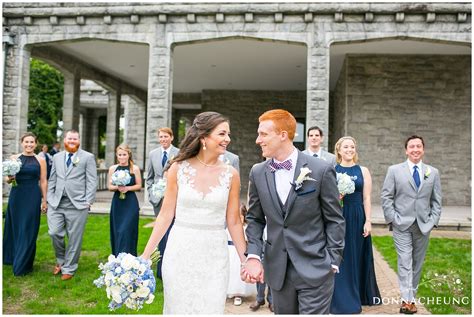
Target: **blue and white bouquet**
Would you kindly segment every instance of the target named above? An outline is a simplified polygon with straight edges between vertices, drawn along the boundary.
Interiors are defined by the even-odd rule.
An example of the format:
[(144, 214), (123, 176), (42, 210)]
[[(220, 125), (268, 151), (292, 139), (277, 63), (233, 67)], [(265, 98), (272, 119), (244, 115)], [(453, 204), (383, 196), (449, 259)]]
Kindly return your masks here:
[[(2, 163), (2, 172), (3, 176), (14, 176), (20, 171), (22, 164), (22, 162), (18, 159), (15, 160), (11, 159), (7, 160)], [(13, 187), (17, 186), (17, 182), (14, 178), (11, 183)]]
[[(128, 170), (116, 170), (112, 175), (112, 185), (119, 186), (124, 186), (128, 185), (131, 179), (131, 176)], [(120, 192), (119, 199), (124, 199), (126, 198), (126, 194), (122, 192)]]
[(167, 179), (163, 178), (158, 181), (158, 182), (153, 184), (150, 190), (150, 194), (154, 196), (158, 201), (162, 199), (166, 190), (166, 180)]
[(350, 194), (354, 193), (355, 189), (355, 184), (354, 182), (348, 174), (344, 173), (337, 173), (337, 187), (338, 187), (340, 203), (341, 207), (343, 206), (343, 198), (346, 194)]
[(93, 282), (98, 288), (106, 287), (107, 298), (111, 299), (108, 306), (111, 311), (115, 310), (124, 305), (130, 309), (138, 310), (142, 308), (144, 303), (149, 304), (153, 303), (156, 284), (153, 272), (150, 267), (151, 267), (152, 260), (145, 260), (139, 257), (134, 256), (128, 253), (120, 253), (117, 257), (110, 255), (106, 264), (100, 263), (99, 268), (101, 271), (101, 276)]

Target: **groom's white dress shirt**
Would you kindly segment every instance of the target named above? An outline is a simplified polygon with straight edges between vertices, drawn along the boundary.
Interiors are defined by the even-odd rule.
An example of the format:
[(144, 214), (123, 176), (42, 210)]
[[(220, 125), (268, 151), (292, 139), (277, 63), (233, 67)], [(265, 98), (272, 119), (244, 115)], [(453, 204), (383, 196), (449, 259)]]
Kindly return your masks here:
[(281, 201), (283, 205), (285, 204), (292, 186), (291, 183), (293, 182), (295, 171), (295, 167), (297, 162), (298, 156), (298, 152), (296, 148), (294, 148), (292, 153), (285, 160), (281, 161), (274, 159), (272, 160), (277, 163), (281, 163), (287, 160), (291, 160), (292, 166), (290, 170), (280, 169), (275, 171), (275, 178), (276, 190)]

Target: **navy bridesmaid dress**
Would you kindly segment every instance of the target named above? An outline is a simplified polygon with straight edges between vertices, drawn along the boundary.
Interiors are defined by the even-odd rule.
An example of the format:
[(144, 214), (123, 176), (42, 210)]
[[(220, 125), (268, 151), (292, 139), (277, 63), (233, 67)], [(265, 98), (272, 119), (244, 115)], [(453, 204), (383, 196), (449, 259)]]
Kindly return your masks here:
[(40, 165), (35, 156), (28, 156), (20, 155), (19, 159), (22, 163), (21, 169), (16, 175), (17, 186), (11, 188), (4, 227), (3, 246), (3, 264), (9, 265), (13, 265), (13, 272), (15, 276), (25, 275), (33, 270), (33, 264), (36, 252), (36, 242), (39, 230), (41, 214), (41, 201), (42, 197), (39, 184), (40, 176)]
[(375, 305), (380, 303), (380, 293), (376, 281), (373, 258), (371, 236), (364, 238), (362, 234), (365, 221), (366, 220), (363, 203), (363, 189), (364, 181), (361, 167), (357, 165), (350, 167), (344, 167), (338, 164), (336, 167), (336, 173), (345, 173), (349, 175), (355, 183), (355, 192), (344, 196), (343, 201), (343, 215), (346, 222), (345, 245), (343, 253), (343, 259), (340, 265), (338, 274), (335, 274), (335, 282), (333, 295), (330, 310), (330, 314), (356, 314), (362, 311), (361, 305)]
[[(120, 192), (116, 191), (113, 196), (110, 215), (110, 235), (112, 251), (112, 254), (116, 256), (121, 252), (125, 252), (137, 256), (138, 231), (139, 213), (139, 204), (135, 191), (126, 192), (126, 199), (119, 199)], [(132, 186), (135, 185), (135, 176), (131, 173), (131, 179), (128, 186)], [(129, 170), (129, 166), (119, 166), (115, 170)]]

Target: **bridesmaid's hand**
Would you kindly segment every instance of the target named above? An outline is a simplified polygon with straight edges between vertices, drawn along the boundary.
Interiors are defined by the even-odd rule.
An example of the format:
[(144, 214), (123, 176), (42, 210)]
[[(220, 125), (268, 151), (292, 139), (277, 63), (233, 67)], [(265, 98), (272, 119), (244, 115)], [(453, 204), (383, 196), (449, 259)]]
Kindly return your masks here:
[(118, 186), (118, 188), (119, 192), (124, 193), (128, 192), (128, 186)]
[(43, 202), (41, 204), (41, 212), (42, 214), (46, 214), (47, 212), (47, 203), (44, 199)]
[(370, 221), (366, 221), (364, 225), (364, 229), (363, 236), (366, 237), (370, 235), (371, 231), (371, 223)]
[(8, 175), (10, 176), (7, 176), (7, 179), (6, 181), (9, 185), (15, 178), (14, 174), (13, 176)]

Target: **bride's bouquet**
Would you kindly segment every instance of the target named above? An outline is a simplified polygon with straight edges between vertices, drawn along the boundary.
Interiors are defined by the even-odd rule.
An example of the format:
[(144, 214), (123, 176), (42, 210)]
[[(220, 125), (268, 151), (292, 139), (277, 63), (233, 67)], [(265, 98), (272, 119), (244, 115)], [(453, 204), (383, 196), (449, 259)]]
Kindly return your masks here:
[(346, 194), (350, 194), (354, 193), (355, 189), (355, 184), (354, 182), (348, 174), (344, 173), (337, 173), (337, 185), (339, 192), (340, 205), (343, 207), (343, 198)]
[[(130, 174), (128, 170), (116, 170), (112, 175), (112, 185), (117, 186), (125, 186), (130, 183), (131, 178)], [(120, 191), (119, 199), (124, 199), (126, 198), (126, 194), (121, 192)]]
[(130, 309), (138, 310), (142, 308), (144, 303), (149, 304), (153, 303), (156, 283), (151, 266), (152, 261), (136, 257), (128, 253), (120, 253), (117, 257), (110, 255), (106, 264), (100, 263), (99, 268), (101, 271), (101, 276), (93, 282), (98, 288), (106, 287), (107, 298), (112, 299), (109, 303), (109, 309), (112, 311), (119, 308), (124, 305)]
[(158, 181), (158, 182), (153, 184), (150, 190), (150, 194), (154, 196), (158, 201), (162, 199), (166, 190), (166, 180), (167, 179), (163, 178)]
[[(22, 162), (18, 159), (14, 160), (10, 159), (11, 160), (7, 160), (2, 163), (2, 175), (5, 176), (14, 176), (19, 172), (22, 165)], [(14, 178), (11, 183), (13, 187), (17, 186), (17, 182)]]

